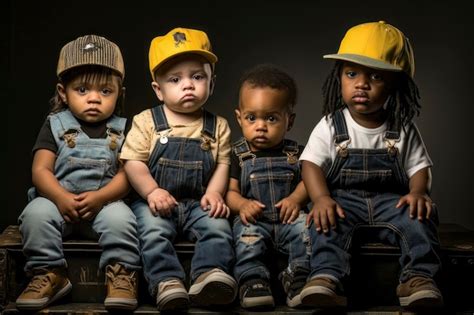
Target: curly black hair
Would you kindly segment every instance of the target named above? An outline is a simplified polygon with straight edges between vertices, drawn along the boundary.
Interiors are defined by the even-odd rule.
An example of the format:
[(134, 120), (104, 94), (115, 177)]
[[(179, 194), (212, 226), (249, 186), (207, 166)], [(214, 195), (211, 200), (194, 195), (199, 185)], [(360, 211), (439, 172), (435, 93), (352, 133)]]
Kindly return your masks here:
[[(418, 88), (416, 84), (410, 76), (404, 72), (396, 72), (396, 87), (389, 96), (386, 109), (388, 115), (387, 119), (389, 128), (395, 127), (398, 131), (402, 127), (406, 126), (414, 117), (419, 115), (421, 107), (419, 101), (420, 97)], [(341, 93), (341, 85), (340, 78), (343, 61), (336, 61), (334, 66), (325, 81), (322, 88), (323, 98), (323, 115), (327, 117), (335, 113), (337, 110), (346, 106), (343, 101)]]
[(290, 75), (279, 68), (271, 64), (260, 64), (245, 72), (240, 79), (239, 92), (244, 84), (248, 84), (254, 87), (268, 87), (279, 90), (286, 90), (288, 93), (287, 103), (289, 112), (292, 112), (297, 100), (297, 89), (295, 81)]

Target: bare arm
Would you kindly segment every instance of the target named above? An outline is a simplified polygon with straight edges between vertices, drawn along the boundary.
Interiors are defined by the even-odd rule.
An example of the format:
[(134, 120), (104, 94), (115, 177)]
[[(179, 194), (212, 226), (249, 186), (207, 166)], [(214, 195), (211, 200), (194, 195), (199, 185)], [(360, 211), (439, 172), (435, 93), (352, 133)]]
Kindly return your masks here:
[(343, 210), (331, 197), (326, 181), (325, 175), (322, 169), (314, 163), (307, 161), (302, 161), (303, 166), (302, 175), (304, 183), (310, 197), (313, 202), (313, 206), (307, 222), (309, 224), (310, 220), (313, 218), (316, 230), (320, 231), (322, 229), (325, 233), (329, 231), (329, 226), (336, 228), (336, 215), (343, 219), (345, 215)]
[(280, 209), (280, 219), (282, 223), (287, 224), (291, 224), (299, 215), (302, 207), (308, 203), (308, 195), (306, 191), (305, 186), (302, 180), (296, 187), (292, 193), (275, 204), (275, 208), (276, 207)]
[(64, 219), (68, 222), (72, 221), (77, 222), (79, 219), (79, 215), (76, 210), (77, 206), (77, 202), (73, 199), (77, 196), (71, 193), (61, 186), (54, 173), (54, 166), (56, 159), (55, 153), (46, 149), (40, 149), (35, 152), (32, 167), (32, 181), (38, 192), (42, 196), (52, 201), (58, 208)]
[(135, 160), (127, 160), (124, 167), (125, 171), (132, 186), (143, 199), (147, 201), (149, 208), (153, 215), (169, 216), (177, 203), (176, 199), (166, 190), (159, 187), (157, 183), (151, 174), (147, 165), (143, 161)]
[(126, 160), (125, 163), (124, 168), (127, 176), (132, 186), (142, 198), (146, 200), (148, 195), (155, 189), (159, 188), (155, 180), (152, 176), (147, 165), (143, 161), (133, 160)]
[(432, 211), (432, 205), (433, 203), (429, 195), (429, 192), (431, 188), (431, 168), (427, 167), (418, 171), (410, 178), (409, 185), (410, 192), (401, 198), (396, 206), (398, 209), (404, 205), (409, 205), (409, 214), (411, 218), (417, 217), (419, 221), (430, 218)]
[(229, 164), (219, 163), (213, 173), (207, 187), (206, 191), (204, 195), (201, 199), (201, 207), (205, 210), (209, 210), (209, 216), (216, 217), (228, 217), (230, 213), (229, 207), (225, 204), (224, 197), (227, 190), (227, 187), (229, 175)]
[(233, 214), (239, 215), (243, 224), (247, 225), (250, 223), (255, 223), (257, 219), (262, 213), (263, 209), (265, 206), (257, 200), (251, 200), (243, 197), (240, 192), (239, 181), (232, 177), (229, 182), (229, 187), (228, 191), (226, 195), (226, 201)]
[(82, 219), (89, 220), (93, 219), (107, 203), (116, 201), (124, 197), (131, 190), (123, 168), (120, 168), (115, 176), (111, 180), (109, 183), (97, 190), (83, 192), (74, 198), (77, 202), (77, 209)]

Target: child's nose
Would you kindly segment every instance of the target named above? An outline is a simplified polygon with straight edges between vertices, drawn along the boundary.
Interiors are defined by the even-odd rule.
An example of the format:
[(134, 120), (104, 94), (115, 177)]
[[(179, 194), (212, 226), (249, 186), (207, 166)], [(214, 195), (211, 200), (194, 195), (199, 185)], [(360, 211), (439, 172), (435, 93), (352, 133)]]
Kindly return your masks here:
[(357, 77), (356, 82), (356, 87), (361, 88), (367, 88), (369, 85), (369, 80), (368, 76), (364, 75), (361, 75)]

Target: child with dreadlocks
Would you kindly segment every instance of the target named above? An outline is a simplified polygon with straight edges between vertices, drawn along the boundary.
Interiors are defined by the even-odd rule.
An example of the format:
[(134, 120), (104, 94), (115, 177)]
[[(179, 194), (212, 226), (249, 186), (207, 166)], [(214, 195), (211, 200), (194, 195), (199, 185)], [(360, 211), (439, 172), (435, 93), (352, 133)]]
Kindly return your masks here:
[(402, 266), (397, 293), (401, 305), (409, 307), (437, 306), (442, 304), (442, 296), (433, 279), (440, 269), (439, 244), (437, 233), (438, 213), (429, 195), (432, 163), (413, 119), (420, 109), (418, 89), (413, 80), (414, 70), (414, 57), (409, 41), (400, 30), (384, 21), (361, 24), (349, 29), (341, 43), (338, 53), (323, 57), (336, 60), (335, 67), (323, 86), (324, 102), (323, 112), (325, 116), (315, 127), (301, 156), (303, 181), (313, 203), (308, 222), (313, 221), (314, 227), (309, 229), (312, 245), (310, 278), (301, 292), (302, 304), (322, 307), (343, 307), (347, 304), (342, 284), (350, 272), (350, 259), (349, 248), (355, 231), (360, 227), (370, 226), (377, 236), (399, 245), (401, 252), (400, 262)]

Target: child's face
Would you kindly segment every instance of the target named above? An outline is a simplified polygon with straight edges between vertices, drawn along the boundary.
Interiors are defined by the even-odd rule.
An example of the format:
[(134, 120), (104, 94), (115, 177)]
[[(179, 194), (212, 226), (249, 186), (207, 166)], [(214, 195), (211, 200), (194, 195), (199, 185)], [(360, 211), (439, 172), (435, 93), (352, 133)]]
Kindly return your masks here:
[(283, 140), (287, 131), (291, 129), (294, 119), (294, 114), (291, 114), (288, 109), (288, 92), (284, 90), (273, 89), (269, 87), (254, 87), (246, 83), (241, 87), (239, 109), (235, 110), (236, 117), (242, 129), (243, 135), (248, 142), (252, 151), (257, 151), (272, 148), (280, 144)]
[(152, 86), (158, 98), (171, 110), (175, 112), (184, 114), (193, 113), (200, 109), (205, 103), (211, 93), (212, 72), (210, 64), (201, 57), (196, 55), (188, 55), (175, 61), (170, 65), (164, 65), (165, 69), (160, 69), (156, 76), (156, 81), (152, 82)]
[(86, 81), (84, 76), (79, 76), (71, 81), (65, 86), (60, 83), (56, 87), (63, 102), (67, 104), (69, 108), (76, 118), (90, 123), (99, 122), (108, 118), (114, 113), (117, 100), (121, 92), (120, 77), (113, 75), (106, 78), (94, 77)]
[(362, 117), (363, 115), (365, 119), (378, 119), (385, 116), (383, 106), (391, 91), (391, 86), (394, 79), (394, 72), (379, 70), (348, 62), (344, 62), (341, 71), (341, 91), (344, 102), (348, 107), (353, 116)]

